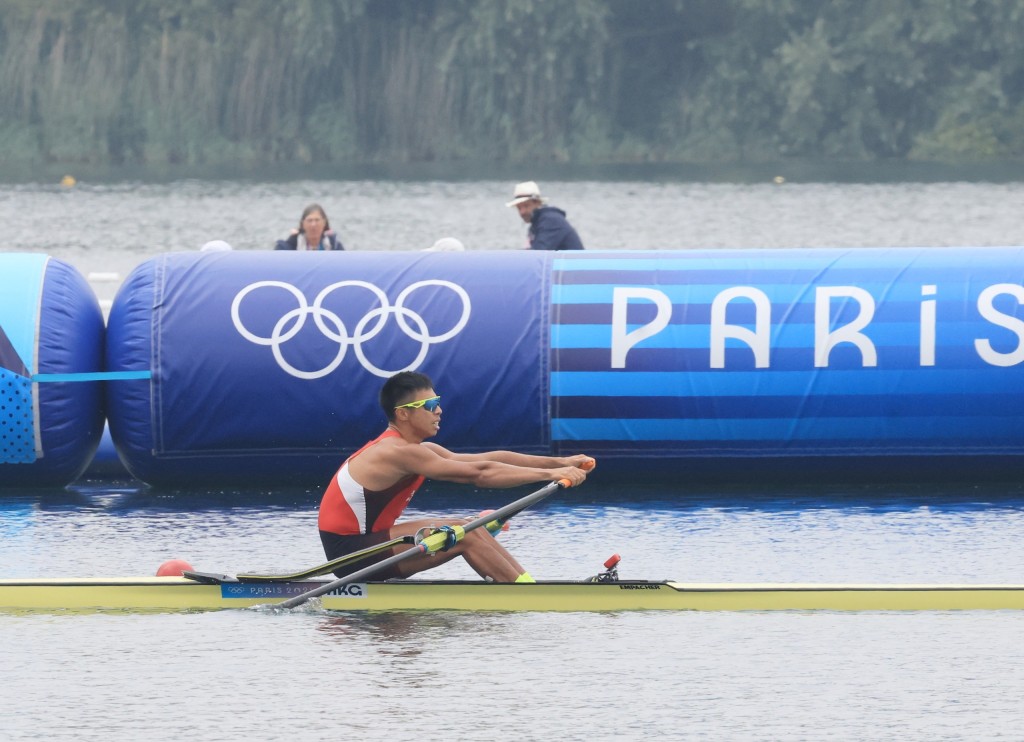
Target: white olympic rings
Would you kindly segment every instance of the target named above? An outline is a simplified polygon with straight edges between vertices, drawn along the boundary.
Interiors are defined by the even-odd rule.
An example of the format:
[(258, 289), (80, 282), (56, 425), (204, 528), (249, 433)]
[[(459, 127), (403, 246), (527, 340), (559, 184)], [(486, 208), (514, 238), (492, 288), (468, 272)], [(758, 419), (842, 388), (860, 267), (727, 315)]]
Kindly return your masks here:
[[(325, 287), (309, 306), (303, 291), (290, 283), (270, 280), (254, 282), (239, 291), (232, 302), (231, 315), (235, 328), (246, 339), (258, 345), (270, 346), (275, 359), (283, 370), (294, 377), (310, 380), (324, 377), (336, 369), (345, 357), (348, 347), (352, 346), (362, 366), (375, 375), (386, 378), (399, 371), (414, 370), (423, 362), (431, 345), (447, 341), (459, 333), (467, 324), (471, 313), (470, 297), (462, 287), (448, 281), (432, 279), (415, 282), (401, 291), (393, 306), (385, 292), (375, 285), (364, 281), (352, 280), (338, 282)], [(248, 330), (241, 321), (239, 311), (242, 300), (251, 292), (266, 287), (283, 288), (297, 299), (298, 307), (287, 312), (277, 321), (269, 337), (261, 337)], [(459, 321), (448, 331), (439, 335), (431, 335), (426, 322), (420, 314), (406, 307), (404, 303), (413, 292), (427, 286), (439, 286), (453, 291), (462, 303), (462, 311)], [(323, 335), (339, 345), (338, 353), (327, 365), (317, 371), (304, 371), (296, 368), (284, 358), (281, 347), (302, 330), (308, 316), (312, 316), (317, 327)], [(407, 337), (420, 343), (420, 349), (414, 360), (404, 368), (390, 371), (379, 368), (366, 358), (362, 345), (380, 334), (392, 313), (398, 326)], [(368, 290), (376, 299), (380, 306), (369, 311), (357, 322), (351, 337), (341, 317), (322, 306), (324, 301), (333, 291), (346, 287), (356, 287)]]

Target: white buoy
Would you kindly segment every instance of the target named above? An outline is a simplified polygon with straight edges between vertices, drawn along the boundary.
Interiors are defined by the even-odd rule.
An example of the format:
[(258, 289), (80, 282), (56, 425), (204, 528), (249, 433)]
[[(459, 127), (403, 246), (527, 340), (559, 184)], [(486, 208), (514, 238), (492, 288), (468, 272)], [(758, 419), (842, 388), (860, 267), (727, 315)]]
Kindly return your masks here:
[(116, 272), (90, 272), (87, 277), (90, 282), (116, 282), (121, 280), (120, 274)]

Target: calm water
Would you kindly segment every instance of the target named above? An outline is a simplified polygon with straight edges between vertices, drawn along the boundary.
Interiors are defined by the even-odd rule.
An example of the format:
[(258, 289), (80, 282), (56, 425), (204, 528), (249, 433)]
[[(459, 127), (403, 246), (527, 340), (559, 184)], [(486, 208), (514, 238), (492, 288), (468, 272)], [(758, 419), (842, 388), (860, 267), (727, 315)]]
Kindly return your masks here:
[[(72, 263), (83, 272), (126, 274), (142, 261), (165, 251), (194, 250), (211, 239), (224, 239), (237, 249), (265, 250), (294, 227), (305, 204), (319, 201), (348, 250), (420, 250), (447, 236), (459, 238), (469, 250), (516, 249), (525, 246), (525, 227), (514, 210), (504, 207), (514, 184), (510, 181), (299, 181), (280, 183), (192, 180), (158, 184), (129, 183), (81, 184), (70, 190), (56, 185), (0, 185), (0, 220), (6, 234), (2, 250), (45, 252)], [(564, 209), (589, 248), (622, 249), (909, 246), (984, 246), (1021, 244), (1021, 217), (1024, 212), (1024, 183), (955, 182), (867, 184), (807, 183), (724, 184), (628, 181), (546, 181), (540, 185), (552, 203)], [(111, 298), (118, 283), (95, 283), (100, 298)]]
[[(311, 610), (285, 616), (238, 611), (206, 614), (0, 616), (0, 739), (374, 739), (427, 735), (474, 739), (1023, 739), (1024, 616), (1016, 613), (836, 614), (332, 615)], [(1024, 488), (1017, 485), (876, 486), (697, 492), (680, 482), (601, 484), (599, 471), (586, 485), (519, 516), (505, 540), (533, 574), (543, 578), (584, 578), (617, 550), (625, 577), (713, 581), (1024, 581)], [(69, 261), (84, 273), (127, 273), (143, 260), (167, 250), (194, 250), (209, 239), (225, 239), (240, 249), (265, 249), (292, 227), (305, 203), (322, 202), (347, 247), (354, 250), (416, 250), (453, 235), (473, 250), (521, 248), (526, 228), (504, 204), (514, 179), (507, 181), (296, 181), (285, 183), (182, 181), (158, 184), (0, 185), (0, 220), (7, 236), (2, 250), (42, 251)], [(771, 183), (746, 184), (621, 181), (541, 181), (552, 202), (566, 209), (589, 247), (614, 248), (1019, 245), (1024, 184), (944, 182), (909, 184)], [(7, 576), (149, 574), (166, 558), (181, 557), (209, 571), (280, 570), (320, 563), (314, 492), (154, 493), (130, 484), (88, 483), (64, 491), (0, 496), (0, 572)], [(432, 487), (418, 495), (414, 515), (475, 512), (518, 495)], [(469, 577), (467, 567), (450, 563), (437, 576)], [(119, 282), (96, 280), (97, 294), (110, 299)]]
[[(1014, 612), (891, 614), (425, 614), (347, 615), (311, 610), (283, 616), (245, 611), (200, 614), (0, 616), (0, 649), (5, 691), (0, 697), (0, 726), (6, 739), (285, 739), (385, 739), (396, 735), (453, 734), (466, 739), (943, 739), (1020, 738), (1024, 617)], [(684, 493), (665, 485), (612, 490), (590, 483), (522, 515), (503, 538), (537, 576), (570, 579), (593, 573), (613, 550), (623, 554), (622, 576), (706, 580), (1017, 581), (1023, 573), (1024, 495), (1010, 487), (959, 487), (948, 491), (853, 489)], [(192, 493), (174, 496), (91, 485), (66, 493), (7, 498), (0, 507), (0, 561), (12, 575), (150, 573), (165, 557), (186, 557), (200, 570), (284, 569), (317, 563), (315, 493)], [(515, 495), (433, 487), (422, 494), (419, 515), (474, 512)], [(449, 563), (438, 576), (470, 577), (467, 567)]]

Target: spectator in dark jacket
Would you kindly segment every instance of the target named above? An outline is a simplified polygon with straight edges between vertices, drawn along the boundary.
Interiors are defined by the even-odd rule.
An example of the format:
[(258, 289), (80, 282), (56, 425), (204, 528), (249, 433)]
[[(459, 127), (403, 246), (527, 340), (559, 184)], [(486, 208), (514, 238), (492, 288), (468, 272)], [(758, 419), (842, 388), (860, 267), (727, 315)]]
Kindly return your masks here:
[(345, 250), (342, 244), (336, 235), (330, 228), (329, 221), (322, 207), (317, 204), (311, 204), (303, 210), (298, 229), (293, 229), (288, 238), (276, 241), (275, 250)]
[(545, 206), (536, 182), (529, 181), (517, 184), (514, 190), (513, 200), (507, 203), (508, 207), (516, 207), (522, 219), (530, 225), (528, 233), (529, 249), (536, 250), (580, 250), (584, 248), (577, 232), (569, 223), (563, 210), (550, 206)]

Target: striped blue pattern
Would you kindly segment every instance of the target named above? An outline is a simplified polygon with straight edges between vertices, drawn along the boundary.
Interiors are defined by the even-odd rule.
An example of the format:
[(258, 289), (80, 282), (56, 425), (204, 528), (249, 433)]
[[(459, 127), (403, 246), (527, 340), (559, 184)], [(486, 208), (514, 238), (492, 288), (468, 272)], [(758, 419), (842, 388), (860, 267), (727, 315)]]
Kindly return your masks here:
[[(766, 455), (1015, 454), (1024, 452), (1024, 364), (992, 365), (975, 346), (985, 340), (996, 353), (1012, 354), (1024, 340), (1024, 309), (1013, 295), (1003, 291), (991, 303), (1004, 319), (997, 325), (981, 315), (978, 296), (995, 284), (1024, 285), (1024, 248), (861, 248), (857, 249), (713, 250), (561, 254), (552, 260), (551, 361), (552, 439), (562, 451), (698, 456)], [(877, 366), (866, 368), (861, 351), (849, 341), (832, 348), (827, 367), (815, 368), (815, 300), (818, 287), (856, 287), (873, 297), (875, 315), (862, 332), (877, 352)], [(750, 287), (762, 292), (771, 306), (768, 368), (757, 368), (752, 348), (737, 339), (724, 340), (724, 368), (711, 368), (711, 306), (716, 296), (733, 287)], [(657, 291), (672, 304), (666, 327), (626, 349), (624, 368), (613, 368), (613, 292), (622, 286)], [(659, 311), (653, 300), (629, 300), (618, 337), (652, 324)], [(862, 308), (855, 300), (835, 297), (829, 302), (829, 330), (837, 330), (855, 319)], [(740, 297), (726, 305), (727, 325), (754, 330), (754, 302)], [(922, 304), (934, 306), (934, 364), (921, 364)]]
[(150, 379), (152, 375), (149, 370), (143, 371), (122, 371), (88, 372), (54, 373), (38, 374), (32, 375), (32, 381), (42, 383), (55, 383), (129, 380)]

